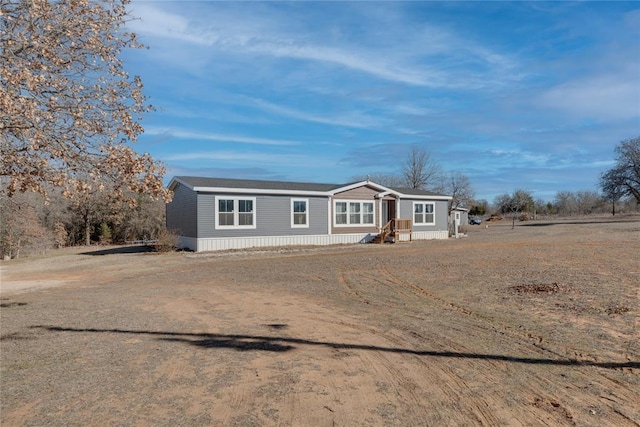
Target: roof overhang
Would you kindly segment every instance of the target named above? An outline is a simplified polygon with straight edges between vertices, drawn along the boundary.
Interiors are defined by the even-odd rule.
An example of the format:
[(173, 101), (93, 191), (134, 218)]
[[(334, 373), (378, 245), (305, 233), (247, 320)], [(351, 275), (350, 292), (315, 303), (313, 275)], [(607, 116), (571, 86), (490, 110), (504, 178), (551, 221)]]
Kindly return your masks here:
[(292, 195), (301, 196), (305, 195), (312, 196), (323, 196), (327, 197), (331, 194), (328, 192), (315, 191), (295, 190), (260, 189), (246, 188), (213, 187), (192, 187), (193, 191), (199, 192), (226, 193), (249, 194), (264, 194), (287, 195)]
[(379, 199), (389, 195), (397, 198), (415, 200), (451, 200), (452, 196), (436, 195), (419, 195), (405, 194), (376, 183), (369, 181), (363, 181), (350, 184), (327, 191), (269, 189), (251, 188), (215, 187), (201, 186), (194, 186), (183, 180), (174, 176), (167, 187), (172, 192), (179, 183), (184, 186), (195, 192), (220, 193), (249, 194), (262, 194), (281, 195), (329, 197), (339, 193), (347, 191), (364, 186), (368, 186), (374, 188), (380, 192), (374, 196)]
[(418, 200), (438, 200), (447, 201), (452, 200), (452, 196), (438, 195), (419, 195), (401, 194), (401, 198), (403, 199)]
[(331, 196), (335, 194), (351, 190), (357, 188), (365, 186), (369, 186), (381, 192), (393, 192), (393, 190), (379, 184), (375, 183), (371, 181), (362, 181), (346, 185), (345, 186), (336, 188), (330, 191)]
[(222, 187), (198, 186), (194, 186), (179, 178), (174, 177), (170, 182), (167, 189), (174, 190), (178, 183), (179, 184), (183, 185), (195, 192), (225, 193), (246, 194), (266, 194), (287, 195), (304, 196), (302, 195), (315, 196), (323, 196), (328, 197), (330, 192), (323, 191), (301, 190), (262, 189), (256, 188), (244, 188)]

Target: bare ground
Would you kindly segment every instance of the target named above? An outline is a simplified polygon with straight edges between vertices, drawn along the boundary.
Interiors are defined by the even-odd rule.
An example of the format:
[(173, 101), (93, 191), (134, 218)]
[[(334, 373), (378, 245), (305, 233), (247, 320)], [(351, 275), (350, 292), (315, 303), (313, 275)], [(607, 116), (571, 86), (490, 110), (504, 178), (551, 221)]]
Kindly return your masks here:
[(56, 251), (44, 257), (1, 263), (1, 425), (26, 425), (277, 425), (286, 426), (381, 425), (640, 426), (640, 216), (524, 223), (511, 230), (510, 224), (470, 227), (469, 238), (390, 245), (369, 245), (246, 251), (205, 254), (174, 253), (170, 254), (137, 253), (119, 248)]

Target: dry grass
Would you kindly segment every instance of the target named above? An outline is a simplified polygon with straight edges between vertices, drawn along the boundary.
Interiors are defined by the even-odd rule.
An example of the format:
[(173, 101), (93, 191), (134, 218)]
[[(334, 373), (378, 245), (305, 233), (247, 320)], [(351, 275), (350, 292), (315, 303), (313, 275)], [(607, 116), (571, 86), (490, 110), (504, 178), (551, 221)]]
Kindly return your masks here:
[(640, 417), (640, 350), (639, 337), (640, 217), (631, 217), (571, 219), (558, 222), (530, 221), (511, 230), (510, 220), (469, 228), (469, 238), (399, 244), (246, 251), (206, 254), (166, 253), (127, 253), (114, 248), (98, 251), (63, 251), (36, 259), (2, 263), (1, 356), (1, 425), (519, 425), (639, 425)]

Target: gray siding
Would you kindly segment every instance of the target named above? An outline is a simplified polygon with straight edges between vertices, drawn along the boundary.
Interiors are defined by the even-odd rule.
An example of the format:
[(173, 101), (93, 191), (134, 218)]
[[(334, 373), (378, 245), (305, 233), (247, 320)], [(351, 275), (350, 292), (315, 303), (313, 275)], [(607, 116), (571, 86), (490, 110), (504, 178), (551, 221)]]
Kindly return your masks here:
[(166, 205), (166, 224), (168, 229), (175, 231), (181, 235), (189, 237), (197, 237), (197, 219), (196, 215), (197, 211), (196, 207), (197, 203), (196, 193), (191, 190), (182, 184), (178, 184), (174, 190), (174, 195), (172, 201)]
[[(256, 197), (255, 213), (256, 229), (233, 229), (215, 230), (215, 194), (209, 193), (199, 193), (198, 197), (197, 226), (199, 238), (232, 237), (275, 236), (298, 235), (314, 235), (327, 234), (327, 210), (328, 198), (318, 197), (275, 195), (254, 195), (226, 193), (217, 196), (244, 197)], [(291, 228), (291, 202), (291, 198), (300, 199), (309, 199), (309, 228)]]
[(414, 219), (413, 212), (413, 201), (424, 202), (435, 202), (435, 225), (431, 226), (417, 225), (413, 224), (413, 231), (425, 231), (448, 230), (448, 201), (432, 200), (410, 200), (404, 199), (400, 201), (400, 213), (399, 217), (403, 219)]
[(375, 196), (380, 192), (375, 189), (368, 186), (364, 186), (356, 188), (350, 190), (338, 193), (334, 197), (335, 200), (343, 199), (352, 200), (374, 200)]

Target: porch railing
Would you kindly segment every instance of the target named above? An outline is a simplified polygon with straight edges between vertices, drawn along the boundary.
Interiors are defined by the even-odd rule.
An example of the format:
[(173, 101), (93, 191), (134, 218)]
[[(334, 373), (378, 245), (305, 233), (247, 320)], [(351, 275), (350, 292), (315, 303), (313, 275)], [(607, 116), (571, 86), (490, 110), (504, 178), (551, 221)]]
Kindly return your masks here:
[(408, 240), (411, 241), (412, 239), (412, 219), (390, 219), (381, 229), (377, 240), (379, 244), (380, 243), (384, 243), (387, 237), (392, 236), (394, 237), (394, 241), (398, 242), (403, 241), (406, 239), (401, 239), (401, 236), (409, 236)]

